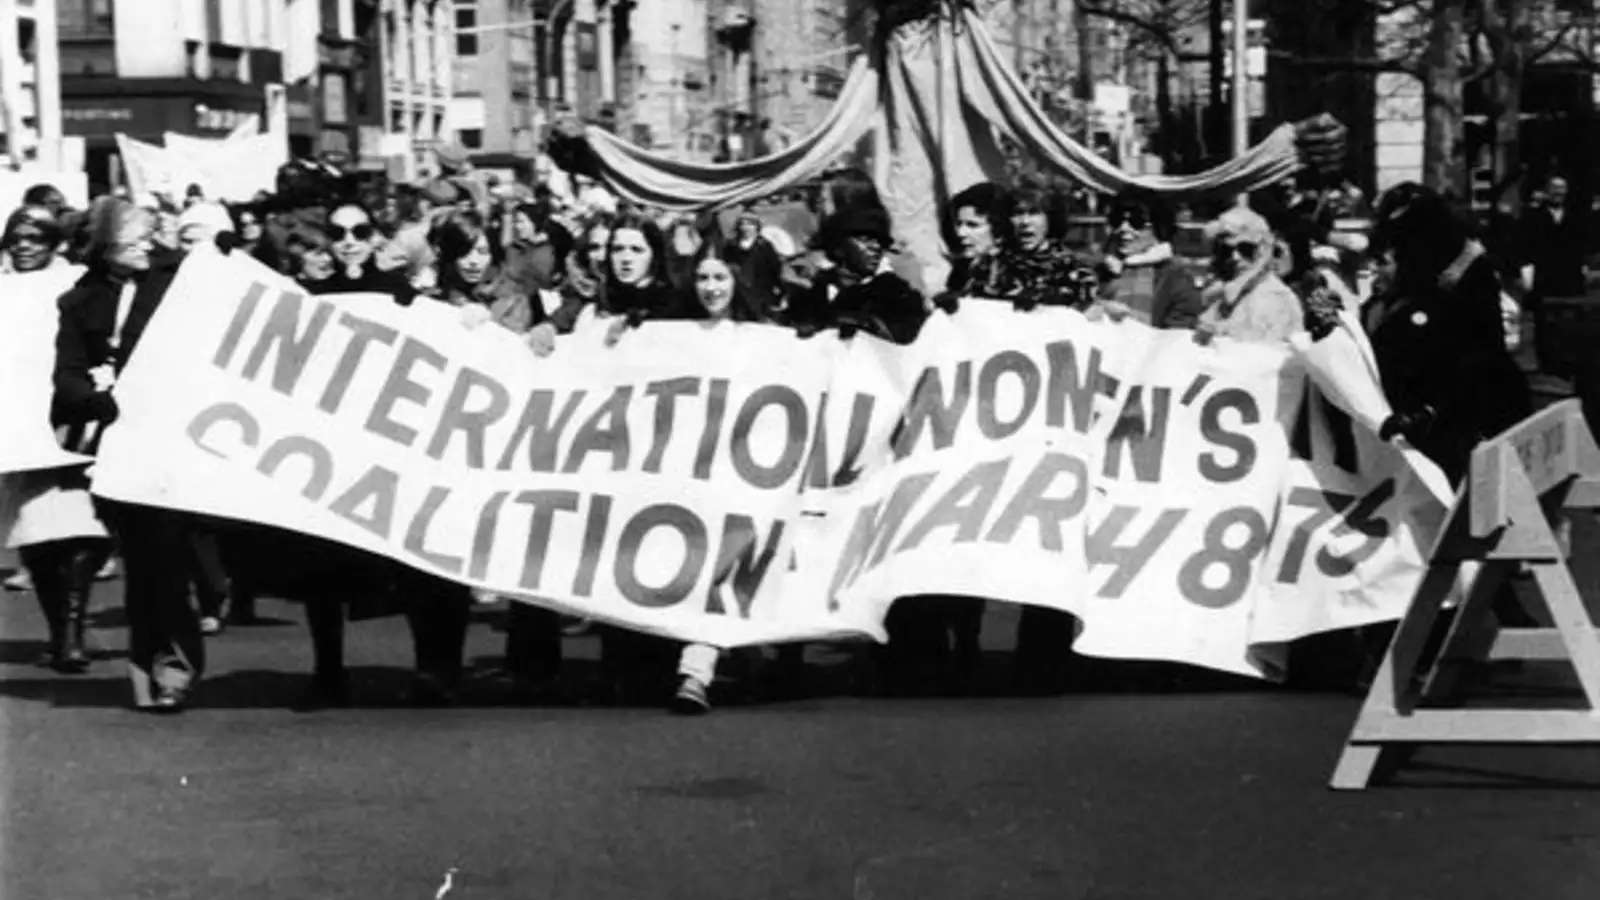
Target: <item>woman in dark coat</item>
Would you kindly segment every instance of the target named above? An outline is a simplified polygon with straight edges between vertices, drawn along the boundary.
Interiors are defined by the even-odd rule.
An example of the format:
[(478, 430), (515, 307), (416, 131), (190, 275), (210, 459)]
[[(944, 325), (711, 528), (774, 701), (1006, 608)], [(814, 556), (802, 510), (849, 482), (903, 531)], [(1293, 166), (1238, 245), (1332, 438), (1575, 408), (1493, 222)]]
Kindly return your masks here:
[[(547, 355), (556, 349), (555, 334), (568, 329), (585, 303), (594, 303), (599, 314), (611, 320), (607, 344), (616, 344), (626, 332), (649, 320), (680, 317), (684, 301), (667, 280), (665, 239), (660, 229), (646, 216), (631, 212), (612, 221), (604, 253), (604, 277), (592, 299), (582, 299), (557, 311), (551, 319), (561, 319), (530, 331), (528, 344), (536, 355)], [(654, 699), (666, 682), (663, 673), (668, 667), (673, 644), (663, 639), (615, 627), (601, 628), (602, 667), (615, 699), (627, 702)]]
[(1385, 436), (1403, 434), (1457, 483), (1464, 477), (1472, 449), (1479, 442), (1517, 423), (1532, 411), (1527, 381), (1506, 347), (1500, 304), (1501, 286), (1492, 261), (1438, 194), (1413, 183), (1392, 188), (1379, 203), (1376, 246), (1393, 251), (1395, 270), (1392, 286), (1369, 303), (1363, 313), (1377, 360), (1385, 392), (1396, 414), (1385, 426)]
[(1002, 251), (1013, 242), (1009, 213), (1011, 202), (1008, 192), (1001, 185), (983, 181), (959, 192), (949, 202), (944, 222), (946, 244), (956, 253), (945, 287), (947, 296), (989, 298), (1000, 297), (1002, 292), (1000, 258)]
[[(301, 707), (347, 706), (350, 692), (343, 657), (346, 605), (357, 615), (386, 613), (397, 606), (404, 609), (412, 632), (416, 664), (411, 699), (420, 706), (453, 703), (462, 672), (462, 655), (471, 602), (468, 588), (383, 557), (320, 538), (255, 526), (233, 535), (241, 572), (253, 590), (285, 594), (304, 600), (313, 646), (313, 675)], [(398, 306), (410, 306), (417, 297), (403, 270), (380, 270), (374, 261), (376, 229), (370, 212), (357, 204), (343, 204), (331, 210), (324, 231), (328, 244), (311, 235), (299, 242), (299, 282), (313, 294), (374, 293), (388, 294)], [(294, 559), (293, 572), (283, 571), (282, 560)]]
[[(1380, 427), (1380, 438), (1402, 435), (1443, 470), (1453, 484), (1459, 485), (1466, 475), (1473, 447), (1529, 416), (1533, 408), (1526, 379), (1507, 349), (1500, 305), (1501, 286), (1493, 261), (1437, 193), (1409, 182), (1393, 188), (1380, 200), (1374, 244), (1380, 253), (1393, 253), (1393, 283), (1362, 310), (1386, 396), (1396, 413)], [(1509, 589), (1503, 589), (1493, 604), (1498, 617), (1507, 625), (1533, 624)]]
[[(54, 425), (67, 431), (69, 448), (93, 454), (101, 430), (115, 422), (119, 410), (110, 390), (163, 298), (176, 270), (151, 265), (153, 222), (149, 214), (120, 198), (107, 197), (97, 200), (88, 213), (84, 261), (89, 270), (60, 300), (51, 420)], [(119, 540), (125, 567), (125, 611), (129, 628), (128, 657), (136, 708), (158, 711), (179, 711), (204, 667), (204, 645), (188, 594), (188, 550), (184, 514), (156, 507), (102, 499), (97, 501), (102, 516)]]
[(823, 221), (818, 234), (827, 242), (822, 246), (833, 266), (819, 273), (808, 289), (801, 291), (789, 305), (785, 321), (805, 337), (825, 329), (836, 329), (846, 339), (860, 330), (894, 343), (907, 344), (913, 342), (928, 314), (928, 303), (910, 284), (890, 270), (889, 252), (893, 245), (890, 216), (884, 208), (868, 204), (838, 211)]

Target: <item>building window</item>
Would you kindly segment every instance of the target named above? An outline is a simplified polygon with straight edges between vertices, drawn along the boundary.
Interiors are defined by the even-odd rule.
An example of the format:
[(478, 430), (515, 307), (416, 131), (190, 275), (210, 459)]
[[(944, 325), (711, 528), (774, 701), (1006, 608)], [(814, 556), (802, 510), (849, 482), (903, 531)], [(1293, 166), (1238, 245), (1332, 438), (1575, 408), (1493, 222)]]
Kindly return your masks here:
[(213, 44), (210, 49), (210, 77), (215, 79), (237, 81), (244, 80), (244, 73), (242, 67), (242, 53), (240, 48)]
[(61, 38), (94, 37), (110, 37), (114, 32), (113, 0), (57, 0), (58, 33)]
[(347, 123), (347, 79), (343, 73), (335, 72), (325, 72), (322, 77), (323, 120), (326, 125), (341, 125)]
[(456, 56), (474, 56), (478, 54), (478, 35), (470, 29), (475, 29), (477, 25), (476, 6), (457, 6), (455, 10), (456, 44)]
[(483, 136), (482, 129), (462, 129), (457, 132), (459, 140), (463, 147), (470, 150), (477, 150), (482, 148), (483, 144)]

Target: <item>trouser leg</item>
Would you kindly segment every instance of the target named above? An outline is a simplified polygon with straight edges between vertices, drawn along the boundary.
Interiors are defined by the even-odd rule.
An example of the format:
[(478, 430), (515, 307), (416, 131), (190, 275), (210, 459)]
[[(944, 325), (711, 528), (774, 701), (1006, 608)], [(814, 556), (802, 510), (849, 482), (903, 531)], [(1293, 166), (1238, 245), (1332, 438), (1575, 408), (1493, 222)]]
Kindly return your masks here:
[(106, 506), (106, 516), (119, 536), (125, 568), (125, 609), (128, 626), (129, 663), (138, 701), (152, 680), (170, 690), (183, 691), (204, 668), (204, 649), (194, 611), (189, 605), (187, 587), (188, 553), (180, 514), (168, 510), (131, 504), (111, 503)]
[(537, 681), (544, 681), (555, 677), (559, 670), (562, 654), (560, 615), (553, 610), (527, 603), (512, 601), (508, 611), (505, 650), (505, 669), (515, 677)]
[(1017, 669), (1018, 687), (1031, 692), (1056, 692), (1064, 689), (1066, 684), (1072, 633), (1072, 616), (1058, 610), (1025, 605), (1019, 620), (1015, 661)]
[(472, 600), (468, 589), (449, 581), (420, 574), (413, 576), (408, 574), (402, 581), (408, 620), (412, 631), (416, 670), (438, 679), (443, 686), (452, 687), (459, 681), (463, 666), (464, 644), (471, 613)]
[(313, 660), (313, 677), (318, 683), (332, 687), (342, 685), (346, 676), (343, 651), (344, 645), (345, 606), (339, 598), (330, 596), (308, 598), (305, 602), (305, 613), (312, 644)]
[(219, 618), (229, 590), (229, 579), (224, 565), (217, 535), (201, 523), (194, 523), (188, 531), (187, 542), (190, 550), (191, 576), (201, 616)]
[(680, 676), (692, 677), (704, 685), (710, 685), (715, 679), (716, 667), (721, 651), (716, 646), (700, 643), (684, 644), (680, 651), (677, 672)]

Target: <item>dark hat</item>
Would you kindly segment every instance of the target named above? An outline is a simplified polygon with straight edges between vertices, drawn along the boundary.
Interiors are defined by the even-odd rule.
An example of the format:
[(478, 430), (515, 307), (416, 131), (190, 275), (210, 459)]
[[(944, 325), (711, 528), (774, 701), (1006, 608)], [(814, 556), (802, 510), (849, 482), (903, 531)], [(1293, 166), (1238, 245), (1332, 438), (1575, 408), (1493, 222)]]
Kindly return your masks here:
[(837, 211), (821, 224), (818, 231), (835, 239), (841, 239), (852, 236), (871, 236), (886, 244), (894, 243), (891, 231), (891, 220), (887, 210), (877, 204), (861, 204), (854, 207)]

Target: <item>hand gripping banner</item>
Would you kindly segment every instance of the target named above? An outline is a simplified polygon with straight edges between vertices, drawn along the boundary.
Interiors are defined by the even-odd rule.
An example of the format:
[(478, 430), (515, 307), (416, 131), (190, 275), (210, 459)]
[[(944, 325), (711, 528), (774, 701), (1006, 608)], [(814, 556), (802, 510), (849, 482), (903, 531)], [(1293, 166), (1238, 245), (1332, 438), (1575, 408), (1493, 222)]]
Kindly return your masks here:
[[(1275, 675), (1274, 646), (1304, 634), (1398, 617), (1419, 573), (1443, 505), (1424, 479), (1437, 476), (1308, 388), (1304, 353), (1153, 330), (1133, 322), (1092, 322), (1075, 312), (971, 301), (956, 315), (935, 314), (914, 345), (899, 348), (868, 337), (804, 339), (767, 325), (648, 322), (607, 346), (607, 322), (586, 320), (542, 360), (497, 326), (465, 327), (455, 309), (423, 300), (406, 309), (373, 295), (310, 296), (248, 259), (198, 256), (186, 263), (116, 388), (122, 419), (108, 431), (95, 468), (95, 490), (105, 496), (286, 527), (357, 546), (472, 585), (653, 633), (725, 646), (853, 635), (883, 638), (882, 615), (894, 598), (938, 592), (1065, 609), (1083, 622), (1074, 647), (1091, 655), (1169, 659), (1255, 675)], [(1347, 377), (1317, 362), (1318, 381)]]

